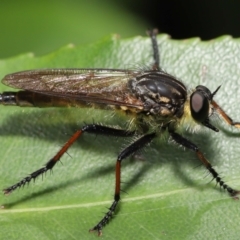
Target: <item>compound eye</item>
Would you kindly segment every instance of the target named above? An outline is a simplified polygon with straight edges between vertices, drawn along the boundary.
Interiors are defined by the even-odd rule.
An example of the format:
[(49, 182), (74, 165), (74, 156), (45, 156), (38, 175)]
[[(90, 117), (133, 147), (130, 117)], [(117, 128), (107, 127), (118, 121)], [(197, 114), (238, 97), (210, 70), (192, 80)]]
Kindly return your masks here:
[(205, 95), (201, 92), (199, 91), (197, 91), (193, 93), (190, 98), (190, 104), (191, 114), (194, 119), (199, 122), (203, 122), (208, 118), (209, 110), (209, 101)]

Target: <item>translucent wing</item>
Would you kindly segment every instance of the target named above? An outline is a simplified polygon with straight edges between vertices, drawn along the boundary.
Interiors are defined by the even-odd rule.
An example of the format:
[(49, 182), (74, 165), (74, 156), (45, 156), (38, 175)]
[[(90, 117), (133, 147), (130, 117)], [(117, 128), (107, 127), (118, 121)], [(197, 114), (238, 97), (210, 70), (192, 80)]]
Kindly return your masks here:
[(47, 95), (95, 103), (117, 105), (141, 108), (143, 105), (142, 101), (133, 96), (129, 90), (128, 85), (128, 80), (140, 74), (138, 71), (107, 69), (47, 69), (45, 70), (34, 70), (24, 71), (6, 75), (2, 81), (5, 84), (11, 87), (39, 93)]

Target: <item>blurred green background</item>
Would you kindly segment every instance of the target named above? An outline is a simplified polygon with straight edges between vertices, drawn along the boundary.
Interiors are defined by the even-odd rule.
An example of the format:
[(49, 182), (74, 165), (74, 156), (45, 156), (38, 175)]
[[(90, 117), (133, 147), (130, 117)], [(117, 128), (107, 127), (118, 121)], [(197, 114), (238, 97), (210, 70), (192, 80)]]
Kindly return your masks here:
[(199, 36), (203, 39), (212, 39), (224, 34), (228, 34), (236, 37), (240, 37), (240, 30), (239, 26), (240, 18), (240, 1), (232, 0), (227, 1), (221, 0), (203, 1), (191, 0), (180, 1), (178, 0), (171, 0), (167, 1), (161, 0), (130, 0), (67, 0), (49, 1), (45, 0), (39, 1), (21, 0), (23, 1), (11, 0), (0, 0), (0, 59), (27, 52), (33, 52), (37, 55), (42, 55), (55, 50), (67, 44), (72, 43), (77, 45), (97, 41), (102, 37), (114, 33), (119, 34), (121, 38), (131, 37), (138, 35), (144, 35), (146, 29), (157, 27), (163, 32), (170, 34), (174, 39), (182, 39)]
[(37, 1), (31, 1), (27, 0), (19, 1), (6, 1), (2, 0), (0, 4), (0, 59), (22, 53), (27, 52), (33, 52), (37, 55), (41, 55), (57, 49), (62, 46), (70, 43), (79, 44), (93, 42), (104, 36), (114, 33), (119, 33), (121, 37), (128, 37), (140, 34), (144, 35), (148, 25), (146, 22), (130, 12), (116, 1), (106, 0), (93, 0), (89, 1), (79, 0), (67, 0), (51, 1), (47, 0)]

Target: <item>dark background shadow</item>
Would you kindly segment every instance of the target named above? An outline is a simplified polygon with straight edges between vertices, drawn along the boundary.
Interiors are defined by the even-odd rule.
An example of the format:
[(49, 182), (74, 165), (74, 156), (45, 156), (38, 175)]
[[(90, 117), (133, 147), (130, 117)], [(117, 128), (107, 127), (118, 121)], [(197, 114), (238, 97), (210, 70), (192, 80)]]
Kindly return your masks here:
[(226, 1), (220, 0), (214, 0), (210, 1), (204, 0), (200, 1), (192, 0), (186, 0), (182, 1), (174, 0), (167, 1), (159, 0), (141, 1), (134, 0), (130, 1), (124, 1), (125, 6), (135, 14), (147, 20), (152, 25), (148, 27), (155, 27), (159, 28), (161, 32), (167, 33), (175, 39), (181, 39), (193, 37), (200, 37), (204, 40), (211, 39), (226, 34), (236, 37), (240, 37), (240, 29), (239, 25), (240, 21), (240, 2), (235, 0)]

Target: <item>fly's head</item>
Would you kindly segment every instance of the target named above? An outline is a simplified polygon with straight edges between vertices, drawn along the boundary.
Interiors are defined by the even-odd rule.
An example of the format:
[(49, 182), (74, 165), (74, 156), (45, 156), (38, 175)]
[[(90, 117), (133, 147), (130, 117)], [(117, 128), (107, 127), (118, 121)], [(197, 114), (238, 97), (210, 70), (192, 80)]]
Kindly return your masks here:
[(212, 125), (211, 125), (209, 121), (209, 117), (211, 116), (213, 112), (213, 108), (211, 105), (213, 98), (213, 97), (217, 92), (219, 90), (220, 86), (212, 93), (211, 92), (207, 87), (200, 85), (196, 87), (195, 91), (191, 94), (190, 99), (190, 109), (191, 115), (194, 120), (199, 123), (201, 123), (205, 126), (215, 131), (219, 130)]

